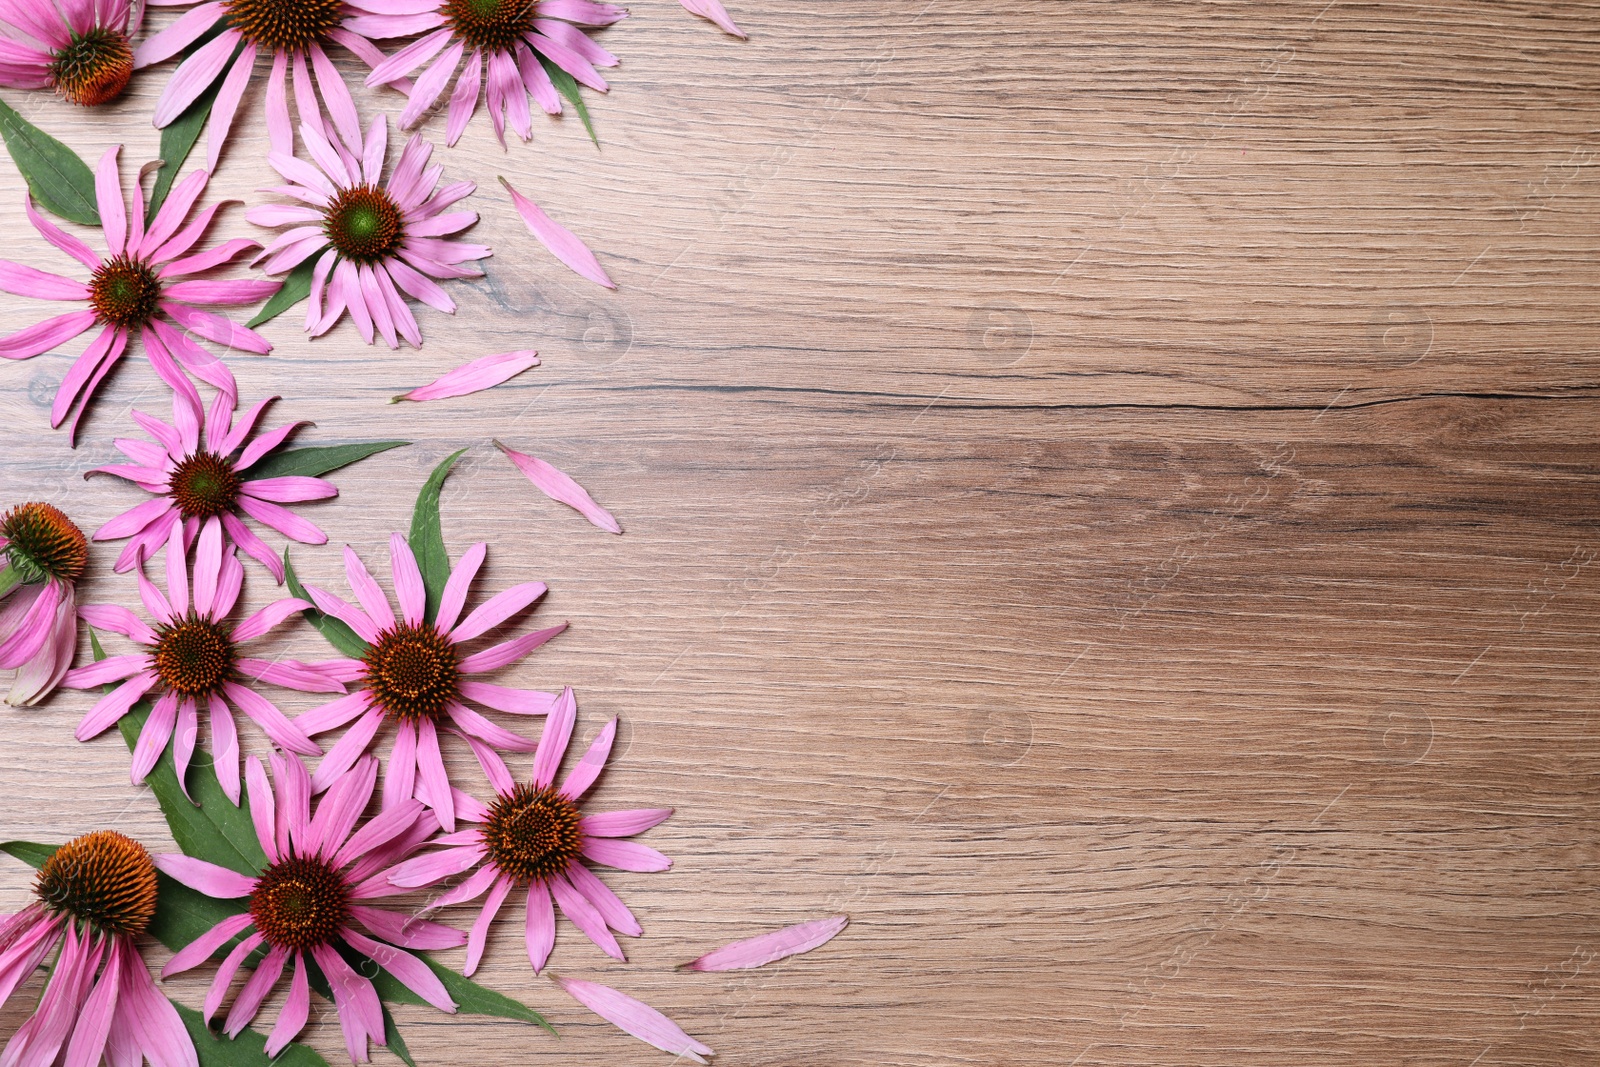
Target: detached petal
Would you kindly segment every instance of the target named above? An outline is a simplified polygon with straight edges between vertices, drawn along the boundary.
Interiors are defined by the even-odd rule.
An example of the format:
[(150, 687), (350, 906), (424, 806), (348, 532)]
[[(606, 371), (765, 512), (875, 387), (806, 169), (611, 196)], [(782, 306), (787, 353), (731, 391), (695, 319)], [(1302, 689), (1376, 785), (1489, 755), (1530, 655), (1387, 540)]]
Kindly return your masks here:
[(616, 285), (601, 266), (594, 254), (576, 235), (550, 218), (540, 207), (516, 191), (505, 179), (501, 178), (501, 182), (510, 194), (516, 208), (530, 231), (547, 249), (572, 270), (587, 279), (610, 289), (615, 289)]
[(471, 362), (445, 374), (429, 384), (392, 398), (391, 402), (408, 401), (428, 401), (463, 396), (497, 386), (541, 362), (534, 351), (518, 351), (487, 356)]
[(689, 1036), (669, 1018), (647, 1005), (612, 988), (596, 983), (553, 975), (552, 979), (569, 995), (599, 1016), (625, 1032), (663, 1051), (681, 1056), (697, 1064), (705, 1065), (709, 1062), (705, 1057), (714, 1055), (713, 1050)]
[(829, 941), (848, 925), (848, 916), (840, 915), (790, 926), (776, 931), (737, 941), (708, 953), (684, 965), (680, 969), (699, 971), (720, 971), (754, 968), (817, 948)]
[(552, 499), (576, 509), (595, 526), (614, 534), (620, 534), (622, 530), (616, 519), (606, 510), (598, 505), (584, 488), (569, 476), (545, 461), (513, 450), (497, 440), (495, 443), (539, 490)]

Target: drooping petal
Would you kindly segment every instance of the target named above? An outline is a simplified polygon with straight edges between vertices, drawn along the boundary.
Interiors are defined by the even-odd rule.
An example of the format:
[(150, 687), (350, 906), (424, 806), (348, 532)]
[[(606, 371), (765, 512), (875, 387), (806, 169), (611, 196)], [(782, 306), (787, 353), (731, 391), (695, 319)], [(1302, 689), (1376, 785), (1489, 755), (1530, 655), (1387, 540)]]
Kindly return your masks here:
[(324, 944), (312, 948), (313, 957), (328, 980), (333, 992), (338, 1016), (346, 1041), (347, 1051), (353, 1062), (365, 1062), (368, 1057), (368, 1040), (373, 1039), (382, 1044), (384, 1037), (384, 1025), (381, 1006), (372, 983), (353, 970), (331, 946)]
[(308, 976), (303, 953), (296, 953), (294, 959), (295, 967), (287, 997), (266, 1043), (265, 1050), (268, 1057), (276, 1057), (303, 1028), (308, 1018), (310, 1001)]
[(558, 874), (549, 880), (549, 889), (564, 915), (598, 947), (607, 954), (617, 959), (625, 959), (625, 955), (600, 913), (588, 899), (574, 888), (563, 875)]
[(321, 748), (307, 736), (274, 705), (258, 694), (234, 682), (226, 682), (222, 690), (227, 699), (258, 724), (274, 742), (289, 751), (301, 755), (315, 756), (321, 754)]
[(173, 955), (161, 972), (163, 978), (186, 971), (208, 960), (217, 950), (252, 924), (253, 920), (248, 911), (225, 918)]
[(235, 1037), (253, 1020), (262, 1003), (280, 978), (289, 950), (282, 946), (272, 946), (240, 991), (226, 1018), (223, 1029), (229, 1037)]
[(468, 950), (463, 973), (469, 977), (476, 971), (485, 948), (488, 931), (514, 884), (509, 877), (502, 876), (495, 883), (469, 933)]
[(582, 893), (603, 917), (612, 929), (627, 936), (642, 937), (642, 928), (631, 912), (601, 880), (581, 862), (574, 862), (568, 865), (565, 873), (575, 888)]
[(688, 11), (712, 22), (729, 35), (744, 39), (748, 36), (734, 23), (720, 0), (680, 0), (681, 5)]
[(86, 741), (98, 735), (115, 723), (132, 708), (157, 681), (158, 677), (154, 670), (146, 670), (130, 678), (112, 692), (102, 697), (85, 716), (75, 731), (75, 737), (81, 741)]
[(531, 351), (518, 351), (483, 357), (450, 371), (433, 382), (396, 396), (392, 401), (429, 401), (464, 396), (499, 385), (539, 363), (538, 355)]
[(625, 1032), (657, 1048), (702, 1065), (709, 1063), (705, 1057), (714, 1055), (712, 1049), (690, 1037), (669, 1018), (647, 1005), (612, 988), (592, 982), (560, 976), (551, 977), (569, 995), (599, 1016)]
[(596, 503), (586, 490), (568, 475), (543, 460), (516, 451), (497, 441), (495, 443), (539, 490), (552, 499), (574, 508), (598, 528), (616, 534), (622, 533), (620, 526), (612, 515)]
[(372, 959), (423, 1000), (442, 1011), (453, 1014), (458, 1007), (436, 974), (419, 958), (404, 950), (372, 940), (347, 927), (341, 932), (344, 939), (355, 949)]
[(573, 233), (550, 218), (539, 206), (516, 191), (505, 179), (501, 178), (501, 182), (510, 194), (516, 208), (532, 234), (558, 259), (579, 275), (611, 290), (617, 288), (591, 250)]
[(344, 556), (347, 579), (362, 609), (366, 613), (378, 630), (387, 630), (395, 627), (395, 619), (387, 597), (359, 557), (350, 546), (345, 545)]

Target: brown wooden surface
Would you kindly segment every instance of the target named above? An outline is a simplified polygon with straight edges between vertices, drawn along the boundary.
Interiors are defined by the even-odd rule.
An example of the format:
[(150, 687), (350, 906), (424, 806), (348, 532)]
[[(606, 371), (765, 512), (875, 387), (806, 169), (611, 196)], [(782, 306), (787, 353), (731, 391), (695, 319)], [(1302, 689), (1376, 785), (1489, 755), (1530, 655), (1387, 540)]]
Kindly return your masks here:
[[(342, 497), (306, 513), (376, 564), (427, 470), (451, 449), (472, 446), (445, 497), (448, 543), (491, 540), (491, 588), (540, 577), (552, 590), (532, 621), (571, 619), (572, 630), (507, 676), (524, 685), (577, 687), (582, 738), (621, 713), (625, 752), (597, 794), (606, 805), (672, 804), (678, 814), (647, 838), (678, 861), (671, 873), (608, 877), (647, 927), (626, 965), (610, 963), (563, 922), (553, 968), (624, 987), (672, 1015), (731, 1064), (1402, 1064), (1437, 1067), (1594, 1063), (1600, 1052), (1600, 769), (1596, 395), (1597, 8), (1586, 4), (864, 2), (734, 4), (750, 42), (729, 41), (667, 0), (637, 0), (633, 19), (602, 36), (625, 61), (595, 108), (600, 152), (569, 117), (502, 154), (481, 112), (446, 168), (479, 181), (488, 280), (455, 287), (457, 319), (422, 310), (423, 351), (363, 347), (350, 327), (308, 343), (291, 315), (268, 327), (276, 352), (234, 361), (245, 395), (282, 394), (274, 419), (315, 418), (304, 442), (403, 436), (418, 442), (341, 474)], [(153, 798), (128, 786), (122, 742), (70, 740), (88, 698), (63, 692), (41, 709), (7, 711), (3, 836), (53, 840), (104, 825), (165, 842)], [(64, 354), (0, 369), (4, 500), (55, 499), (91, 528), (140, 498), (136, 489), (77, 475), (107, 459), (130, 404), (161, 411), (164, 391), (140, 361), (121, 371), (72, 453), (44, 424)], [(527, 968), (517, 908), (494, 934), (482, 979), (549, 1012), (562, 1041), (520, 1025), (401, 1012), (419, 1063), (667, 1062), (587, 1015)], [(670, 966), (739, 935), (843, 910), (854, 925), (824, 951), (744, 976), (677, 976)], [(12, 92), (6, 97), (90, 158), (120, 139), (134, 161), (156, 153), (147, 117), (166, 74), (155, 72), (107, 116)], [(609, 295), (566, 272), (531, 241), (492, 178), (503, 172), (594, 246), (622, 289)], [(546, 365), (479, 398), (395, 408), (385, 398), (473, 355), (530, 345)], [(629, 531), (611, 539), (539, 496), (487, 444), (496, 435), (575, 474)], [(267, 178), (256, 133), (235, 139), (213, 189), (246, 197)], [(133, 599), (103, 549), (89, 597)], [(24, 234), (7, 246), (16, 259), (60, 270), (65, 260)], [(304, 573), (339, 583), (334, 547), (299, 553)], [(0, 198), (21, 236), (21, 180), (0, 165)], [(0, 325), (13, 330), (40, 318), (39, 302), (6, 299)], [(307, 1033), (337, 1063), (331, 1008)], [(13, 864), (0, 903), (21, 902), (28, 875)], [(318, 641), (300, 626), (281, 647), (310, 656)], [(452, 771), (481, 791), (468, 753), (451, 752)], [(198, 1004), (207, 970), (171, 987)], [(250, 601), (272, 593), (253, 568)], [(222, 232), (252, 232), (235, 209)]]

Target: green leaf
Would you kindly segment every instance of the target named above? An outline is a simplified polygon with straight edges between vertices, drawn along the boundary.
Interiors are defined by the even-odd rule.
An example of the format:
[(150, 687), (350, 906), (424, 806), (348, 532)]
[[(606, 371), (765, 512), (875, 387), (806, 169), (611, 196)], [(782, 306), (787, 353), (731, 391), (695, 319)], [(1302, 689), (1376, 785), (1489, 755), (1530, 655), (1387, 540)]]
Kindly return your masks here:
[(249, 469), (251, 480), (289, 476), (322, 476), (376, 454), (412, 443), (402, 440), (359, 442), (341, 445), (304, 447), (271, 453)]
[(17, 585), (22, 583), (24, 579), (23, 573), (21, 568), (7, 564), (0, 571), (0, 597), (3, 597), (11, 592)]
[[(152, 187), (146, 213), (146, 226), (151, 225), (170, 190), (182, 165), (190, 154), (206, 124), (225, 75), (219, 75), (216, 81), (208, 88), (176, 119), (160, 132), (160, 160), (163, 164)], [(225, 68), (233, 64), (231, 58)]]
[[(343, 621), (311, 608), (302, 614), (324, 637), (334, 648), (350, 658), (359, 659), (364, 658), (370, 646)], [(299, 581), (291, 565), (288, 552), (286, 547), (283, 557), (287, 589), (292, 596), (309, 602), (310, 598)]]
[[(267, 865), (247, 809), (235, 806), (224, 793), (209, 760), (192, 760), (189, 769), (191, 803), (179, 785), (169, 743), (145, 781), (155, 795), (179, 848), (186, 854), (254, 877)], [(148, 701), (142, 701), (120, 719), (118, 728), (131, 751), (152, 709)], [(105, 652), (93, 630), (91, 640), (95, 661), (105, 658)]]
[(265, 1052), (266, 1038), (248, 1026), (233, 1039), (209, 1030), (200, 1012), (173, 1001), (195, 1047), (201, 1067), (251, 1067), (270, 1063), (276, 1067), (328, 1067), (327, 1060), (308, 1046), (292, 1043), (274, 1058), (269, 1058)]
[(418, 1067), (410, 1053), (409, 1049), (399, 1031), (388, 1006), (380, 1001), (385, 1029), (385, 1044), (388, 1050), (399, 1058), (410, 1067)]
[(56, 851), (59, 846), (13, 840), (0, 843), (0, 850), (7, 853), (37, 869)]
[(321, 255), (316, 254), (303, 261), (288, 273), (281, 288), (267, 300), (255, 316), (247, 322), (246, 326), (253, 329), (275, 318), (309, 296), (316, 261)]
[(88, 165), (67, 146), (31, 124), (10, 106), (0, 102), (0, 135), (37, 203), (62, 218), (84, 225), (97, 226), (101, 224), (95, 191), (94, 174)]
[(581, 97), (579, 85), (572, 75), (541, 54), (539, 58), (546, 72), (560, 95), (567, 99), (573, 106), (595, 145), (598, 147), (599, 143), (588, 108)]
[(450, 561), (444, 544), (439, 509), (439, 500), (442, 486), (452, 467), (466, 449), (461, 449), (449, 456), (438, 465), (425, 483), (416, 501), (409, 537), (409, 544), (416, 558), (427, 595), (425, 617), (431, 623), (435, 618), (442, 594), (450, 572)]

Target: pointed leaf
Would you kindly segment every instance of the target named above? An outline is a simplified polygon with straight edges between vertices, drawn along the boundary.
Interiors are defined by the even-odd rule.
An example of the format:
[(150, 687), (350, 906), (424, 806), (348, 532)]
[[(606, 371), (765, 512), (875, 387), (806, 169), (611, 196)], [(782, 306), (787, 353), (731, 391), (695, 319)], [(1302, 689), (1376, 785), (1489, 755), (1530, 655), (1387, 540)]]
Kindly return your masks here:
[(246, 323), (247, 327), (253, 329), (277, 317), (299, 302), (308, 298), (311, 288), (316, 256), (312, 256), (300, 263), (285, 276), (282, 287), (267, 300), (257, 314)]
[(466, 449), (461, 449), (447, 457), (434, 470), (418, 495), (408, 541), (416, 559), (426, 591), (426, 618), (430, 623), (435, 618), (443, 591), (450, 575), (450, 561), (444, 544), (439, 509), (439, 499), (443, 484), (453, 466)]
[(29, 188), (36, 203), (68, 221), (90, 226), (101, 225), (92, 169), (66, 145), (31, 124), (10, 106), (0, 101), (0, 135)]
[[(365, 641), (341, 620), (324, 614), (313, 607), (303, 612), (303, 616), (313, 625), (336, 650), (348, 657), (358, 659), (364, 658), (370, 648)], [(310, 598), (294, 572), (287, 549), (283, 553), (286, 587), (291, 595), (309, 602)]]
[(250, 480), (288, 476), (321, 476), (385, 451), (410, 444), (408, 440), (358, 442), (341, 445), (307, 447), (274, 452), (250, 468), (248, 472)]
[(387, 1004), (383, 1004), (380, 998), (380, 1002), (385, 1028), (385, 1043), (388, 1050), (399, 1058), (410, 1067), (418, 1067), (410, 1053), (409, 1049), (399, 1031)]
[[(162, 165), (152, 186), (146, 211), (146, 227), (151, 225), (170, 191), (181, 167), (191, 152), (206, 124), (225, 76), (220, 77), (198, 97), (186, 111), (161, 131), (160, 144), (160, 161)], [(231, 58), (223, 70), (233, 65)]]
[(580, 87), (572, 75), (549, 60), (542, 54), (538, 54), (538, 58), (559, 94), (572, 104), (594, 144), (598, 147), (599, 143), (589, 111), (580, 94)]
[(0, 843), (0, 850), (7, 853), (37, 869), (54, 853), (59, 846), (12, 840)]

